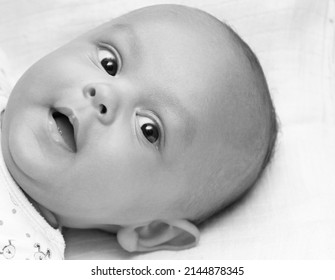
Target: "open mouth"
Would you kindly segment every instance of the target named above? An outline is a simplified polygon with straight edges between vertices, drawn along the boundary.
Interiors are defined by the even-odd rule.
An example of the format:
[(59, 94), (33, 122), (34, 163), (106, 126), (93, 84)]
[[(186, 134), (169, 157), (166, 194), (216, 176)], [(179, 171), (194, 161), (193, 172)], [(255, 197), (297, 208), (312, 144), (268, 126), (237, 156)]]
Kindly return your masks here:
[(59, 133), (64, 142), (72, 152), (76, 152), (77, 149), (76, 144), (74, 132), (74, 128), (68, 116), (58, 111), (54, 111), (52, 114), (53, 119), (54, 119), (57, 126), (58, 133)]

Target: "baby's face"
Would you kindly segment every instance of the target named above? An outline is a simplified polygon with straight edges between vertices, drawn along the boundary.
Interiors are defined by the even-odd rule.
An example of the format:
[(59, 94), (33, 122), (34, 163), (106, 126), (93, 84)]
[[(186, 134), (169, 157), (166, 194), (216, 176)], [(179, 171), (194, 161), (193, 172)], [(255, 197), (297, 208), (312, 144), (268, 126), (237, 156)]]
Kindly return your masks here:
[[(97, 227), (109, 224), (124, 225), (174, 217), (186, 219), (189, 214), (173, 206), (181, 198), (192, 193), (192, 182), (201, 181), (201, 161), (210, 155), (216, 144), (216, 122), (211, 116), (218, 113), (207, 111), (208, 96), (230, 89), (233, 77), (228, 66), (233, 64), (229, 50), (209, 50), (207, 43), (211, 38), (203, 28), (197, 28), (195, 23), (190, 26), (186, 23), (140, 14), (135, 14), (114, 20), (80, 37), (42, 59), (29, 69), (14, 88), (6, 110), (3, 125), (3, 151), (8, 168), (19, 185), (36, 201), (53, 212), (63, 225), (74, 227)], [(229, 74), (228, 82), (222, 79)]]

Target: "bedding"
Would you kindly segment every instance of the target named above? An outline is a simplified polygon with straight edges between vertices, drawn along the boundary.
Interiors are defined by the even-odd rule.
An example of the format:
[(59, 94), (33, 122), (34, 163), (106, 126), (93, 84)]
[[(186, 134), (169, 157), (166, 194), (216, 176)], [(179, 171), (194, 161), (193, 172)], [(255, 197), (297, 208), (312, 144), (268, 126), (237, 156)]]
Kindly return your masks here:
[(257, 185), (240, 201), (202, 226), (200, 243), (197, 247), (183, 251), (161, 251), (144, 254), (129, 254), (121, 249), (112, 235), (96, 230), (79, 230), (69, 229), (65, 231), (66, 259), (335, 259), (335, 66), (335, 0), (267, 0), (229, 0), (163, 1), (143, 0), (139, 1), (119, 0), (80, 0), (10, 1), (0, 0), (2, 15), (0, 19), (0, 46), (9, 60), (7, 71), (13, 82), (37, 59), (80, 34), (112, 18), (139, 7), (161, 3), (178, 3), (200, 8), (229, 23), (254, 50), (264, 68), (280, 124), (277, 146), (270, 165)]

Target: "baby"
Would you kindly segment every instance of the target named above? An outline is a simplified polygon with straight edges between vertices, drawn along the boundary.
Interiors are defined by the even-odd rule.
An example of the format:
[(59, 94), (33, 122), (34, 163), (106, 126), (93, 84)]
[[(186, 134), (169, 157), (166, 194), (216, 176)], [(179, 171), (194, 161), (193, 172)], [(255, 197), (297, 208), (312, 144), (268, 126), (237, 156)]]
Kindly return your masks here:
[[(36, 251), (50, 257), (62, 256), (62, 240), (58, 234), (61, 227), (102, 229), (116, 234), (118, 242), (125, 250), (142, 252), (161, 249), (178, 250), (195, 246), (199, 239), (198, 225), (240, 197), (257, 181), (268, 162), (276, 139), (276, 118), (264, 75), (255, 55), (233, 30), (212, 16), (199, 10), (177, 5), (159, 5), (140, 9), (115, 19), (85, 34), (38, 61), (26, 72), (13, 89), (3, 114), (1, 143), (4, 162), (10, 174), (5, 183), (12, 188), (17, 184), (34, 206), (27, 206), (32, 214), (36, 209), (47, 222), (41, 235), (49, 240), (34, 243)], [(15, 245), (13, 238), (0, 235), (3, 243)]]

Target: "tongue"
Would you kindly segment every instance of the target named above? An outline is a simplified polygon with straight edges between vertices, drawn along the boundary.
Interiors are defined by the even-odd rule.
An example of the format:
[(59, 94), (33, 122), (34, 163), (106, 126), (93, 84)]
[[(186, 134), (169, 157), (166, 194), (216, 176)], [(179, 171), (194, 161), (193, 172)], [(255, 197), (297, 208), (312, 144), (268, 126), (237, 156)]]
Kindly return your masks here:
[(76, 145), (74, 137), (74, 132), (73, 127), (66, 116), (61, 114), (58, 114), (54, 116), (58, 129), (64, 141), (69, 147), (71, 150), (75, 152), (76, 150)]

